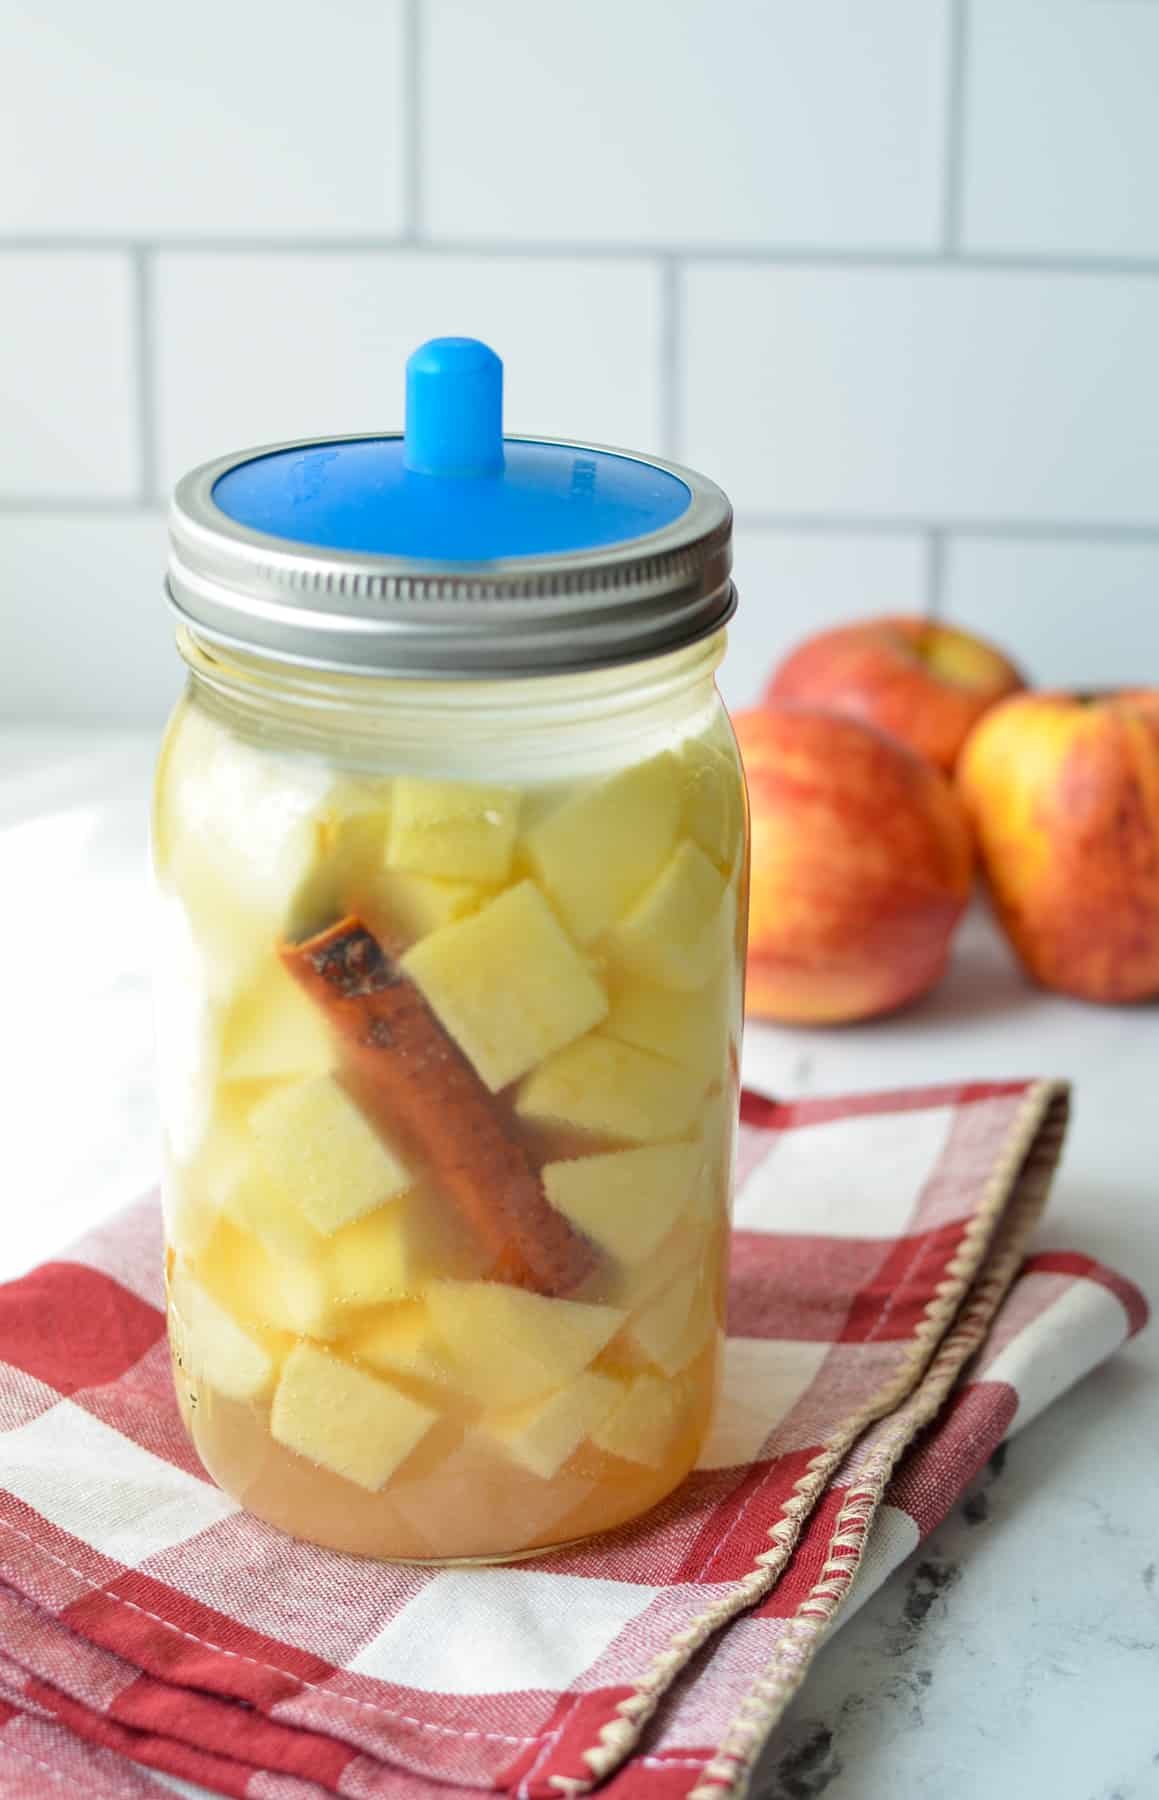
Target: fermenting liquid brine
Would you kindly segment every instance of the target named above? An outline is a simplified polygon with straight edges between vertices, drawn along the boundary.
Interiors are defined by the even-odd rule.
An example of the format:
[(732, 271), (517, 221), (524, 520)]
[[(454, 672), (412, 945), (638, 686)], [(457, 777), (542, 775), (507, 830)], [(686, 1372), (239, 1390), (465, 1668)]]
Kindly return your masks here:
[(505, 1558), (568, 1542), (636, 1517), (672, 1490), (695, 1463), (712, 1409), (720, 1346), (738, 1071), (747, 879), (746, 808), (737, 751), (713, 681), (732, 607), (727, 500), (699, 475), (617, 451), (502, 437), (499, 359), (471, 339), (427, 344), (409, 362), (406, 433), (279, 446), (213, 462), (183, 479), (174, 502), (169, 590), (191, 679), (164, 741), (155, 807), (158, 1034), (167, 1161), (165, 1197), (170, 1328), (179, 1404), (210, 1475), (249, 1509), (301, 1538), (378, 1557), (430, 1560)]

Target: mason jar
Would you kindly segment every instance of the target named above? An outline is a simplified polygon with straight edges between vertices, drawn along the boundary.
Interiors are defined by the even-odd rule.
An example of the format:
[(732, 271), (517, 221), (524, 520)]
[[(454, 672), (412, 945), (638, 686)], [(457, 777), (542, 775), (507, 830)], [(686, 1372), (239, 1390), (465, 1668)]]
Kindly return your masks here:
[(298, 1537), (359, 1554), (411, 1560), (509, 1559), (571, 1542), (637, 1517), (672, 1491), (694, 1465), (709, 1423), (719, 1363), (738, 1076), (747, 880), (746, 811), (738, 754), (714, 681), (735, 599), (729, 575), (730, 511), (721, 491), (695, 473), (617, 450), (501, 437), (499, 359), (472, 340), (437, 340), (410, 359), (406, 433), (285, 445), (210, 462), (177, 486), (168, 589), (190, 678), (162, 747), (155, 804), (156, 956), (170, 1335), (182, 1416), (210, 1476), (249, 1510)]

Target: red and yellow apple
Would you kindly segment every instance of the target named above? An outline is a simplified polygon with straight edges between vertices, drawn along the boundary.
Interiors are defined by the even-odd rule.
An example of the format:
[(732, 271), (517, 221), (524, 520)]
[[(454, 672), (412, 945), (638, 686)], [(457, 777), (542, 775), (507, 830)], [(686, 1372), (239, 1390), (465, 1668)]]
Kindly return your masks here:
[(998, 916), (1027, 971), (1043, 985), (1092, 1001), (1138, 1001), (1159, 996), (1159, 689), (1097, 696), (1031, 692), (1006, 701), (973, 732), (959, 764), (959, 789), (972, 821)]
[(918, 617), (887, 616), (823, 632), (805, 641), (780, 664), (767, 687), (766, 700), (787, 700), (834, 710), (885, 729), (947, 772), (952, 770), (968, 733), (993, 704), (1025, 685), (1019, 670), (996, 647), (963, 630)]
[(834, 1023), (863, 1019), (898, 1008), (927, 990), (942, 974), (951, 938), (970, 895), (973, 854), (968, 826), (951, 785), (938, 770), (900, 743), (861, 721), (793, 705), (776, 704), (734, 717), (747, 777), (753, 826), (747, 1004), (749, 1014), (790, 1022)]

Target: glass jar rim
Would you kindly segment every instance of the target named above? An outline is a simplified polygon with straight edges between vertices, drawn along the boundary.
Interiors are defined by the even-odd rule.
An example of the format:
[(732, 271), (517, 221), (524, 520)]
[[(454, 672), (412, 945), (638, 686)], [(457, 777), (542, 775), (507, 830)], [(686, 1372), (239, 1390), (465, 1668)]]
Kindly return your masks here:
[(223, 648), (182, 625), (177, 641), (200, 704), (254, 741), (333, 757), (336, 751), (353, 766), (375, 767), (383, 756), (427, 770), (440, 743), (447, 767), (461, 769), (465, 754), (489, 764), (541, 769), (545, 780), (557, 780), (563, 769), (619, 764), (633, 751), (674, 732), (687, 733), (698, 717), (722, 705), (713, 679), (727, 645), (724, 629), (680, 649), (633, 662), (585, 671), (462, 682), (448, 676), (425, 679), (290, 666), (255, 650)]

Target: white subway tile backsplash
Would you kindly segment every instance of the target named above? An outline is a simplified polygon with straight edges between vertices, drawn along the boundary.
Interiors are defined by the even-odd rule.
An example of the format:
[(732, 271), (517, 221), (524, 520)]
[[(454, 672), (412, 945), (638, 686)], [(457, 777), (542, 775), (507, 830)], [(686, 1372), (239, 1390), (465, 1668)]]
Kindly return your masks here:
[(282, 0), (199, 0), (195, 6), (158, 5), (152, 0), (53, 0), (52, 5), (0, 7), (0, 65), (5, 77), (0, 115), (0, 229), (33, 234), (78, 232), (143, 234), (313, 232), (321, 235), (389, 232), (402, 224), (401, 124), (406, 103), (400, 47), (403, 0), (329, 0), (323, 9), (283, 4)]
[(1159, 257), (1159, 5), (1141, 0), (972, 0), (968, 44), (964, 241), (968, 248), (1005, 252)]
[(164, 519), (160, 513), (0, 516), (0, 582), (4, 614), (4, 654), (0, 659), (0, 718), (48, 722), (161, 723), (180, 689), (183, 670), (174, 646), (173, 624), (161, 592), (166, 552)]
[(490, 237), (588, 243), (929, 247), (938, 234), (948, 9), (942, 0), (745, 0), (589, 0), (581, 7), (544, 4), (539, 0), (427, 0), (423, 10), (423, 223), (433, 235), (475, 241)]
[(652, 450), (659, 442), (659, 273), (634, 259), (588, 260), (465, 257), (403, 253), (328, 255), (174, 253), (160, 259), (157, 282), (162, 464), (167, 485), (192, 464), (222, 451), (283, 437), (401, 427), (403, 408), (403, 365), (410, 350), (432, 335), (467, 334), (488, 340), (506, 362), (506, 424), (509, 431), (592, 438)]
[(529, 0), (332, 0), (322, 9), (262, 0), (174, 9), (128, 0), (0, 10), (0, 612), (0, 718), (160, 719), (181, 677), (158, 587), (164, 554), (160, 516), (133, 510), (153, 485), (222, 450), (293, 435), (400, 426), (405, 355), (427, 336), (460, 331), (490, 339), (507, 361), (507, 428), (671, 451), (722, 481), (740, 511), (735, 569), (742, 599), (720, 681), (730, 705), (753, 703), (777, 660), (803, 635), (852, 618), (924, 608), (931, 596), (930, 529), (947, 530), (940, 597), (953, 616), (1007, 644), (1046, 683), (1159, 682), (1159, 278), (1131, 263), (1159, 263), (1159, 0), (678, 0), (588, 0), (581, 10)]
[(740, 526), (736, 533), (734, 576), (739, 590), (739, 607), (729, 629), (729, 646), (718, 680), (727, 705), (734, 708), (755, 704), (779, 661), (805, 637), (834, 626), (885, 613), (923, 613), (926, 606), (926, 559), (923, 539), (915, 533), (841, 534), (753, 529)]
[(952, 540), (947, 553), (945, 601), (947, 613), (954, 621), (994, 639), (1018, 660), (1036, 686), (1072, 688), (1133, 685), (1159, 686), (1159, 542), (1035, 541), (965, 537)]
[(137, 432), (137, 378), (133, 356), (131, 267), (127, 257), (111, 254), (21, 252), (0, 248), (0, 498), (8, 500), (66, 496), (77, 499), (126, 498), (135, 492), (139, 479)]
[(1159, 524), (1159, 358), (1159, 279), (937, 269), (757, 268), (727, 263), (692, 267), (686, 277), (684, 454), (722, 480), (738, 507), (798, 515), (850, 515), (882, 519), (1058, 521)]

